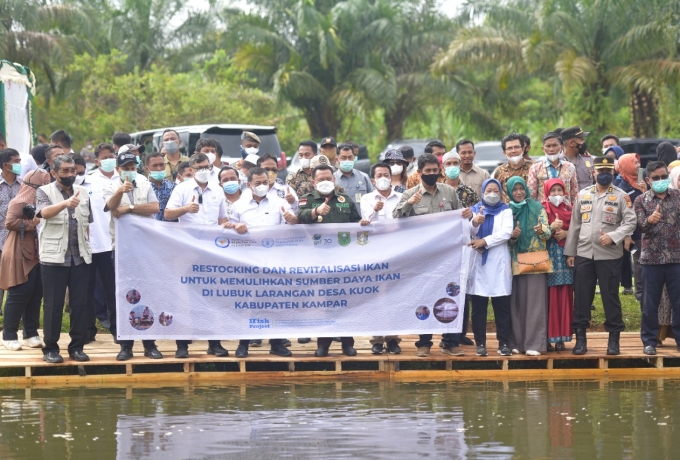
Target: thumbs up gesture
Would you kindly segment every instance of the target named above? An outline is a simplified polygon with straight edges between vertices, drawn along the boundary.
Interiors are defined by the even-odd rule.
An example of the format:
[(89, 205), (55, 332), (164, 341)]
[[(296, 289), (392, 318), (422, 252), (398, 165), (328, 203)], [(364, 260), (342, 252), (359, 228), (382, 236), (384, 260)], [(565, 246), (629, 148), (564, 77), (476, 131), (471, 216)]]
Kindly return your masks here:
[(190, 213), (198, 213), (200, 209), (200, 207), (198, 203), (196, 203), (196, 199), (194, 195), (191, 201), (187, 206), (187, 211)]
[(80, 191), (76, 191), (76, 193), (68, 200), (66, 205), (68, 209), (74, 210), (80, 203), (79, 195)]
[(543, 227), (539, 217), (539, 219), (537, 225), (533, 227), (534, 230), (537, 235), (542, 235), (543, 233)]
[(556, 217), (552, 224), (549, 226), (554, 230), (559, 230), (563, 228), (563, 221), (558, 217)]
[(290, 224), (294, 224), (298, 223), (297, 215), (296, 217), (290, 210), (285, 210), (284, 206), (281, 206), (281, 210), (282, 216), (286, 222), (286, 223)]
[(485, 217), (483, 214), (484, 208), (485, 210), (484, 206), (481, 206), (479, 212), (474, 216), (472, 221), (474, 226), (474, 227), (478, 227), (483, 223), (485, 222)]
[(295, 201), (295, 197), (292, 193), (290, 187), (291, 186), (287, 186), (287, 189), (285, 197), (286, 201), (290, 204), (293, 204)]
[(422, 189), (419, 187), (416, 193), (410, 198), (409, 198), (407, 202), (411, 205), (416, 204), (420, 202), (422, 198)]
[(601, 245), (606, 246), (613, 244), (613, 241), (609, 235), (600, 230), (600, 235), (599, 241)]
[(381, 195), (378, 195), (378, 202), (375, 204), (374, 209), (375, 212), (378, 212), (383, 209), (384, 205), (384, 203)]
[(658, 224), (660, 221), (662, 216), (660, 210), (660, 205), (657, 205), (656, 209), (655, 210), (650, 216), (648, 219), (648, 223), (654, 225)]
[(329, 200), (330, 199), (326, 198), (323, 204), (317, 207), (316, 210), (316, 214), (319, 215), (326, 216), (330, 211), (330, 207), (328, 204)]
[(132, 191), (133, 189), (133, 185), (129, 180), (129, 176), (128, 178), (127, 176), (125, 181), (120, 188), (120, 191), (123, 193), (128, 193)]
[(515, 240), (519, 238), (520, 237), (522, 232), (520, 227), (520, 223), (518, 221), (516, 225), (516, 226), (513, 230), (511, 237), (511, 238)]

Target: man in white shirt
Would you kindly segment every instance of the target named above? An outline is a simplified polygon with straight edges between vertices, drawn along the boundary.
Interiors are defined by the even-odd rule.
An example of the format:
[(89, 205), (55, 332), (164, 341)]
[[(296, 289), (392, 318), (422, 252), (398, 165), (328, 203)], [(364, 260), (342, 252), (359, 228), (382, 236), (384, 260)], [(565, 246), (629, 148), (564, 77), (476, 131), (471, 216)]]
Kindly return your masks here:
[[(237, 232), (242, 234), (247, 232), (249, 227), (256, 227), (299, 223), (297, 217), (292, 213), (290, 204), (277, 196), (271, 196), (268, 172), (262, 168), (256, 167), (250, 170), (248, 176), (248, 183), (249, 189), (244, 192), (239, 200), (234, 203), (233, 212), (229, 219), (228, 228), (234, 228)], [(291, 356), (291, 352), (283, 345), (285, 339), (270, 339), (270, 353), (280, 356)], [(241, 358), (247, 357), (250, 340), (240, 340), (236, 353), (236, 357)]]
[[(186, 180), (175, 187), (167, 204), (164, 214), (166, 220), (172, 220), (179, 219), (180, 224), (215, 225), (228, 224), (226, 204), (223, 189), (218, 183), (210, 181), (210, 163), (206, 154), (198, 153), (191, 157), (191, 167), (194, 172), (194, 178)], [(228, 357), (228, 351), (221, 344), (219, 340), (209, 340), (209, 346), (206, 354), (213, 354), (218, 357)], [(188, 346), (191, 341), (178, 340), (175, 358), (189, 358)]]
[(210, 175), (209, 182), (220, 182), (218, 177), (222, 162), (218, 155), (218, 151), (221, 150), (219, 143), (217, 140), (210, 138), (200, 138), (196, 143), (194, 154), (199, 153), (203, 153), (208, 157), (210, 165)]
[(297, 215), (299, 200), (297, 194), (291, 187), (283, 183), (281, 180), (277, 179), (278, 171), (278, 163), (276, 157), (268, 153), (259, 158), (257, 166), (265, 170), (268, 175), (270, 189), (267, 196), (272, 197), (278, 197), (287, 201), (289, 204), (293, 213)]

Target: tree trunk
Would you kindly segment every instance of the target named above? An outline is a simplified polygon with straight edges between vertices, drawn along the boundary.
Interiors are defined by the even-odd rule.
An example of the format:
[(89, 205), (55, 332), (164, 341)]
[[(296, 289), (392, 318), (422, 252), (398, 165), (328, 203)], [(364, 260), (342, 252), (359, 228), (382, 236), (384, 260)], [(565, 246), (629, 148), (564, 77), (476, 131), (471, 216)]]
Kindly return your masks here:
[(302, 107), (305, 118), (308, 124), (311, 136), (314, 140), (329, 136), (336, 137), (340, 127), (340, 124), (337, 119), (336, 108), (318, 101), (313, 101)]
[(394, 140), (403, 138), (403, 131), (405, 122), (408, 116), (408, 111), (398, 108), (395, 110), (390, 112), (384, 111), (384, 119), (387, 135), (387, 141), (390, 142)]
[(631, 123), (631, 130), (634, 138), (647, 138), (656, 137), (659, 125), (659, 120), (657, 108), (657, 102), (654, 95), (642, 90), (638, 86), (632, 90), (630, 101)]

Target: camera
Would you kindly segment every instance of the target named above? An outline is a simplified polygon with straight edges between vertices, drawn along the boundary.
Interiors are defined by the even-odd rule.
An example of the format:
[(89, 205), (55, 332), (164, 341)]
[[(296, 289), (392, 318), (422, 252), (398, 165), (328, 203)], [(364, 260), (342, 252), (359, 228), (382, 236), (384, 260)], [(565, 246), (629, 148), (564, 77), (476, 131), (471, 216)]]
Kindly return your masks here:
[(23, 206), (22, 212), (22, 216), (24, 219), (33, 220), (35, 217), (36, 213), (36, 209), (35, 205), (27, 204)]

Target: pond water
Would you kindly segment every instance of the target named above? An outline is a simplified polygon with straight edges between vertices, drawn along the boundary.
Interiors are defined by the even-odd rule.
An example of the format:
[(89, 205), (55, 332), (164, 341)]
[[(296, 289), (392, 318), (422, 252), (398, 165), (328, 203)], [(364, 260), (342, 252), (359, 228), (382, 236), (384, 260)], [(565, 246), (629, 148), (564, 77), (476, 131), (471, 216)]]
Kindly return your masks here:
[(292, 458), (296, 459), (343, 458), (387, 459), (420, 458), (443, 459), (470, 458), (524, 459), (549, 458), (607, 459), (680, 458), (680, 424), (673, 423), (680, 418), (680, 380), (658, 380), (630, 381), (472, 382), (413, 383), (375, 382), (341, 382), (298, 384), (166, 387), (158, 388), (77, 388), (0, 390), (1, 417), (0, 430), (0, 459), (249, 459)]

